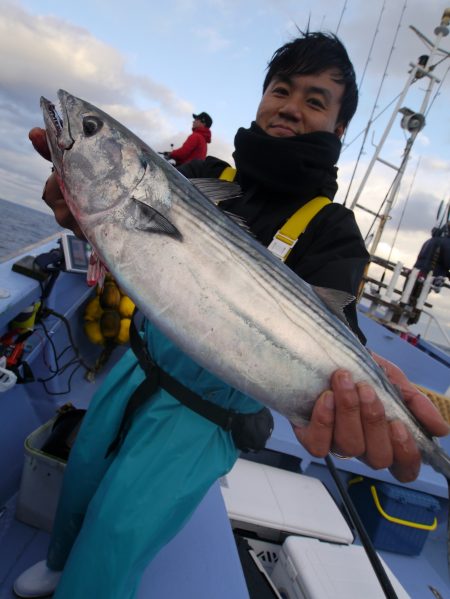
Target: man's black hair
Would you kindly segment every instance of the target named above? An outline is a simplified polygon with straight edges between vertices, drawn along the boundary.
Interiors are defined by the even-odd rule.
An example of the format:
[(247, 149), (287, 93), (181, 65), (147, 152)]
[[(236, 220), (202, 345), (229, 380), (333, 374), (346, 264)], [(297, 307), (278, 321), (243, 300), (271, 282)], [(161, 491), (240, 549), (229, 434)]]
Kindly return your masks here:
[(292, 41), (285, 44), (276, 51), (268, 64), (266, 77), (263, 84), (263, 94), (274, 76), (285, 76), (318, 74), (333, 67), (342, 74), (336, 81), (344, 85), (344, 90), (338, 120), (346, 127), (356, 111), (358, 100), (358, 91), (354, 69), (345, 48), (335, 34), (309, 31)]

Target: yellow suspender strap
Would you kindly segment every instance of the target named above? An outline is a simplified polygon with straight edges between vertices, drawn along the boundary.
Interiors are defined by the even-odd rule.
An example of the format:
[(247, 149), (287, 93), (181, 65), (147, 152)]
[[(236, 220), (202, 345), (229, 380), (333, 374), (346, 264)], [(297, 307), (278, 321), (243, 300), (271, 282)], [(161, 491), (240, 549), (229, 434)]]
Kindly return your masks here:
[(236, 174), (236, 169), (232, 167), (226, 167), (222, 172), (219, 178), (219, 179), (232, 182), (235, 178)]
[[(318, 196), (307, 203), (294, 213), (276, 234), (268, 247), (271, 252), (283, 261), (285, 261), (301, 235), (306, 229), (309, 223), (322, 208), (332, 201), (324, 196)], [(236, 169), (232, 167), (226, 167), (222, 172), (219, 179), (227, 181), (234, 181), (236, 174)]]
[(279, 231), (275, 235), (268, 248), (271, 252), (285, 262), (289, 254), (297, 242), (300, 236), (306, 229), (309, 223), (322, 208), (332, 201), (324, 196), (318, 196), (307, 203), (298, 210), (290, 217)]

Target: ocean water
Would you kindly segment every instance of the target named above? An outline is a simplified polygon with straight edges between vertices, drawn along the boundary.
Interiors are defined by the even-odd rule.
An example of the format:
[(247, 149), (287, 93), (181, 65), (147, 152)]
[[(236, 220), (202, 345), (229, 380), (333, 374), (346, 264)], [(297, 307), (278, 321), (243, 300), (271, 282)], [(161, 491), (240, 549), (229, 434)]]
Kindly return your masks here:
[(56, 222), (53, 216), (49, 215), (37, 210), (4, 200), (0, 198), (0, 263), (13, 255), (18, 254), (22, 248), (35, 243), (59, 231), (63, 230)]

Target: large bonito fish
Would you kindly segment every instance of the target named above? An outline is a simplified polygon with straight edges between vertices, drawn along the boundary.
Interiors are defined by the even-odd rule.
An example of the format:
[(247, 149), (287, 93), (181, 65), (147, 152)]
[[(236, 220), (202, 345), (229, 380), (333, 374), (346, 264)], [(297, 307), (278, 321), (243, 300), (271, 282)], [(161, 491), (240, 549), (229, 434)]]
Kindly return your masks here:
[(58, 94), (62, 112), (62, 121), (53, 104), (43, 97), (41, 101), (51, 155), (65, 198), (85, 235), (121, 286), (148, 318), (193, 359), (231, 385), (284, 415), (293, 423), (301, 424), (308, 420), (315, 400), (328, 385), (331, 373), (338, 368), (348, 368), (356, 381), (368, 381), (382, 399), (388, 419), (401, 419), (414, 435), (425, 461), (450, 479), (450, 459), (434, 440), (426, 434), (405, 406), (398, 392), (356, 337), (323, 299), (324, 291), (311, 288), (227, 215), (220, 211), (201, 191), (124, 126), (94, 106), (61, 90)]

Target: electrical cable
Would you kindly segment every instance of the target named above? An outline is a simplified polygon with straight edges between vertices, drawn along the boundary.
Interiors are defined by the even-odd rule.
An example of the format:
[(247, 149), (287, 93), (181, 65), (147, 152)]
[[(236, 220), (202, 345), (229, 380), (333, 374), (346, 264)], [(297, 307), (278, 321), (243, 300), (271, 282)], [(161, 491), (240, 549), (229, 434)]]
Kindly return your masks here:
[[(44, 387), (47, 394), (52, 395), (63, 395), (71, 392), (71, 384), (73, 377), (81, 366), (88, 372), (92, 371), (91, 367), (85, 363), (81, 356), (80, 352), (74, 341), (71, 329), (70, 324), (66, 317), (59, 313), (51, 309), (44, 307), (41, 311), (41, 319), (39, 323), (50, 346), (53, 354), (54, 366), (46, 362), (46, 366), (51, 374), (47, 377), (37, 379)], [(60, 319), (63, 323), (66, 329), (69, 340), (69, 344), (58, 354), (53, 340), (43, 320), (45, 318), (50, 315)], [(47, 383), (56, 377), (65, 373), (72, 365), (74, 368), (68, 377), (66, 390), (62, 391), (52, 391), (48, 388)], [(75, 355), (69, 361), (62, 365), (60, 363), (62, 356), (72, 348)]]

